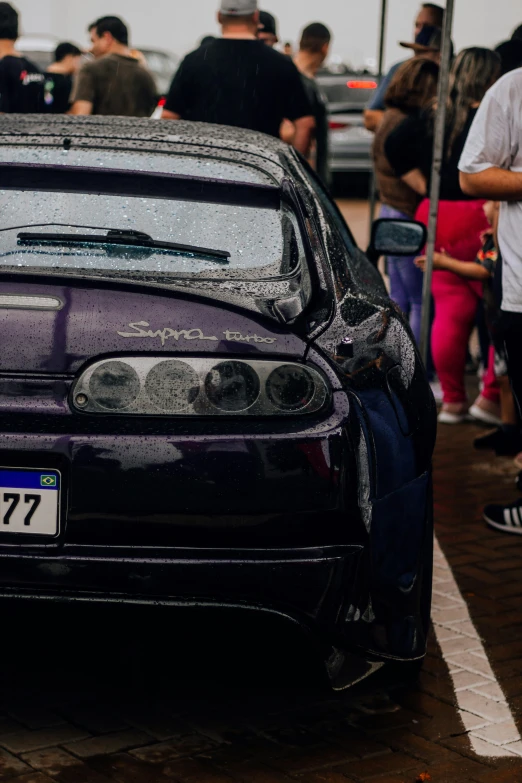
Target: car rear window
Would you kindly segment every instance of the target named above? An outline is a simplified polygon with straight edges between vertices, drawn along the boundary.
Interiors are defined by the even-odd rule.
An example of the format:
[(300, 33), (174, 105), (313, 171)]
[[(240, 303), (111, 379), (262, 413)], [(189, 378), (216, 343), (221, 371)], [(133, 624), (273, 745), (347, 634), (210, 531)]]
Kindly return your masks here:
[[(58, 193), (0, 190), (0, 268), (10, 266), (45, 269), (51, 272), (64, 269), (88, 272), (117, 272), (118, 276), (140, 272), (148, 272), (159, 278), (167, 276), (254, 279), (281, 276), (288, 272), (290, 247), (301, 256), (303, 249), (296, 219), (286, 206), (278, 210), (205, 203), (119, 196), (96, 196), (79, 193)], [(20, 244), (18, 233), (67, 234), (73, 240), (75, 235), (105, 236), (110, 229), (144, 232), (155, 240), (201, 247), (230, 252), (230, 257), (226, 263), (188, 253), (137, 249), (129, 245), (96, 245), (83, 242), (51, 245), (45, 242), (25, 246)]]

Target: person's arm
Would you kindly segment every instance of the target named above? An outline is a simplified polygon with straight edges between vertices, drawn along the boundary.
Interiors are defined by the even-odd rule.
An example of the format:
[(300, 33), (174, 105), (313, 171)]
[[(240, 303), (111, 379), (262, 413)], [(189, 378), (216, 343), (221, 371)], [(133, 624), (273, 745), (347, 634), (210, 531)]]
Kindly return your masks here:
[(497, 201), (507, 201), (522, 200), (522, 173), (510, 171), (514, 151), (518, 146), (518, 138), (512, 140), (512, 131), (511, 112), (517, 96), (511, 94), (510, 82), (503, 80), (487, 93), (478, 111), (471, 128), (459, 163), (461, 187), (464, 193), (475, 198), (484, 198)]
[(286, 109), (285, 118), (293, 124), (295, 130), (292, 144), (298, 152), (307, 157), (310, 151), (316, 125), (313, 113), (313, 108), (302, 80), (301, 75), (293, 62), (283, 56), (280, 68), (281, 100)]
[(294, 126), (295, 130), (293, 142), (294, 148), (304, 156), (307, 157), (309, 153), (316, 124), (313, 116), (298, 117), (294, 122)]
[(161, 119), (166, 120), (179, 120), (181, 119), (181, 115), (163, 108)]
[(475, 173), (460, 172), (460, 181), (461, 187), (464, 193), (475, 198), (484, 198), (497, 201), (518, 201), (522, 200), (522, 172), (514, 172), (494, 167)]
[(364, 124), (366, 129), (372, 132), (376, 132), (381, 124), (384, 117), (385, 107), (385, 97), (389, 86), (400, 64), (400, 63), (391, 67), (384, 77), (381, 80), (379, 85), (370, 102), (364, 112), (363, 117)]
[(71, 98), (72, 105), (70, 110), (70, 114), (78, 116), (88, 116), (92, 115), (94, 107), (96, 90), (95, 89), (95, 79), (91, 70), (91, 64), (89, 62), (80, 69), (73, 90)]
[(75, 101), (72, 106), (70, 110), (69, 114), (79, 116), (88, 116), (92, 115), (93, 111), (93, 103), (86, 101)]
[(380, 110), (372, 109), (365, 109), (363, 116), (364, 125), (366, 129), (372, 132), (376, 132), (380, 126), (384, 117), (384, 111)]
[[(464, 278), (483, 281), (488, 280), (491, 276), (490, 272), (484, 265), (474, 262), (464, 262), (453, 258), (447, 255), (443, 252), (435, 252), (433, 262), (433, 269), (450, 271)], [(415, 259), (416, 266), (425, 272), (428, 258), (424, 255)]]
[(384, 152), (397, 177), (401, 178), (410, 188), (423, 197), (427, 195), (427, 180), (423, 170), (423, 157), (422, 152), (423, 146), (429, 143), (426, 134), (426, 125), (425, 121), (415, 117), (408, 117), (391, 132), (384, 141)]
[(427, 197), (427, 182), (426, 178), (420, 169), (413, 169), (401, 177), (401, 178), (410, 188), (423, 197)]
[(162, 120), (181, 120), (186, 109), (186, 102), (184, 96), (184, 87), (185, 59), (181, 64), (173, 78), (161, 117)]

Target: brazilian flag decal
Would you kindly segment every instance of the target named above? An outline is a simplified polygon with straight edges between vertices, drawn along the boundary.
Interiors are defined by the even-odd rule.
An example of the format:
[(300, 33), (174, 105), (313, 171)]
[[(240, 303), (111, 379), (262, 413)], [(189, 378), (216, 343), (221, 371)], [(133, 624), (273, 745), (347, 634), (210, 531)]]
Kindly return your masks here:
[(56, 476), (48, 475), (42, 475), (40, 478), (40, 482), (41, 486), (46, 487), (56, 487), (57, 485), (57, 478)]

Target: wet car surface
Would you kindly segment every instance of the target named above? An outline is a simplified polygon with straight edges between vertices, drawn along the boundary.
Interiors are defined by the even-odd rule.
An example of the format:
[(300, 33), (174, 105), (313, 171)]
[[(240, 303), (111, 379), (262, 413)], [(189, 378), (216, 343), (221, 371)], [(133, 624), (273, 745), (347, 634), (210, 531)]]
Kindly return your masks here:
[(285, 145), (252, 133), (186, 123), (158, 127), (135, 120), (6, 119), (0, 132), (3, 230), (0, 239), (0, 431), (3, 526), (0, 532), (0, 592), (3, 597), (211, 608), (278, 617), (301, 632), (336, 688), (344, 688), (390, 661), (416, 665), (425, 654), (431, 590), (431, 459), (435, 436), (435, 406), (411, 333), (385, 291), (379, 274), (356, 245), (333, 203), (314, 177)]
[[(231, 615), (218, 620), (207, 612), (181, 615), (170, 607), (3, 602), (3, 625), (9, 632), (0, 657), (0, 778), (41, 783), (129, 781), (136, 783), (209, 781), (243, 783), (331, 783), (377, 781), (413, 783), (423, 779), (446, 783), (495, 783), (518, 780), (522, 772), (521, 756), (495, 757), (497, 749), (484, 743), (481, 756), (472, 749), (447, 664), (431, 630), (426, 662), (417, 684), (405, 686), (395, 675), (383, 678), (384, 670), (350, 690), (333, 694), (314, 677), (312, 662), (294, 632), (275, 618), (265, 622)], [(435, 459), (436, 529), (500, 685), (506, 695), (518, 725), (522, 726), (522, 663), (520, 659), (522, 586), (518, 577), (522, 560), (522, 542), (490, 531), (479, 521), (481, 504), (516, 497), (512, 461), (469, 452), (471, 439), (484, 431), (470, 424), (454, 429), (441, 429)]]

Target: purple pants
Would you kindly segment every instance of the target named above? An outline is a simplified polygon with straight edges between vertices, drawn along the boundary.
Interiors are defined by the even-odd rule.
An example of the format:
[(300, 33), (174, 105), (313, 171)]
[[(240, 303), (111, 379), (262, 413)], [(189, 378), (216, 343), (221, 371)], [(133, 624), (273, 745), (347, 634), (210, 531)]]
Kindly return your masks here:
[[(387, 263), (388, 273), (390, 280), (390, 296), (399, 306), (409, 320), (410, 325), (417, 342), (420, 342), (423, 281), (423, 272), (414, 265), (414, 257), (387, 256)], [(412, 219), (411, 217), (385, 204), (381, 208), (380, 218)]]

